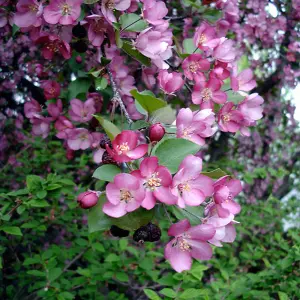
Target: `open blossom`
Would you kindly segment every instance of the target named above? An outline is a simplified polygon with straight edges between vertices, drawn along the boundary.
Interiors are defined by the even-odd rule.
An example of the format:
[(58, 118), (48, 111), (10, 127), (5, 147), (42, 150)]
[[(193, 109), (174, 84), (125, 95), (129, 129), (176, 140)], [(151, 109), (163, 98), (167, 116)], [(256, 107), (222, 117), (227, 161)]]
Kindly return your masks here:
[(56, 135), (57, 138), (62, 139), (67, 139), (68, 137), (68, 133), (72, 128), (73, 130), (74, 126), (70, 120), (64, 116), (59, 116), (57, 120), (54, 125), (56, 130), (58, 130), (58, 132)]
[(200, 81), (196, 81), (192, 95), (192, 100), (194, 104), (199, 104), (201, 109), (203, 109), (208, 108), (213, 109), (214, 105), (214, 103), (220, 104), (224, 104), (227, 100), (227, 94), (224, 92), (220, 90), (222, 85), (220, 81), (221, 80), (213, 79), (215, 78), (211, 78), (206, 82)]
[(184, 79), (183, 81), (181, 73), (175, 72), (170, 73), (166, 70), (160, 70), (158, 77), (158, 80), (161, 88), (165, 93), (170, 94), (171, 94), (181, 89), (184, 84)]
[(230, 132), (234, 133), (238, 131), (242, 126), (244, 118), (241, 112), (235, 109), (234, 104), (233, 102), (228, 102), (222, 107), (218, 113), (218, 125), (221, 131), (226, 132)]
[(41, 87), (42, 87), (44, 91), (44, 95), (47, 100), (54, 98), (55, 98), (59, 97), (60, 93), (60, 87), (59, 83), (56, 82), (52, 80), (47, 80), (42, 82)]
[(69, 148), (73, 150), (80, 150), (78, 149), (85, 150), (92, 146), (93, 141), (93, 137), (86, 128), (75, 128), (74, 129), (70, 129), (67, 133), (67, 143)]
[(71, 52), (70, 45), (64, 41), (59, 38), (58, 36), (54, 35), (43, 35), (37, 39), (36, 42), (38, 44), (42, 44), (43, 46), (42, 50), (42, 54), (45, 59), (47, 59), (51, 60), (55, 54), (61, 54), (65, 59), (69, 59), (71, 56)]
[(214, 49), (212, 55), (214, 58), (222, 62), (232, 62), (235, 60), (236, 56), (236, 52), (234, 48), (234, 41), (229, 39), (223, 38), (221, 38), (218, 43), (218, 44)]
[(233, 224), (238, 222), (234, 221), (234, 215), (232, 214), (225, 218), (220, 218), (217, 213), (205, 219), (205, 224), (209, 224), (213, 225), (216, 230), (215, 234), (208, 242), (218, 247), (222, 247), (222, 243), (220, 242), (230, 243), (234, 242), (234, 241), (236, 237), (236, 232), (235, 228)]
[(90, 121), (93, 117), (93, 114), (96, 112), (94, 104), (94, 100), (90, 97), (88, 100), (84, 102), (78, 99), (74, 99), (70, 101), (70, 104), (71, 108), (69, 111), (69, 113), (71, 120), (83, 123)]
[(256, 93), (255, 93), (248, 96), (240, 103), (239, 104), (237, 110), (241, 112), (243, 116), (243, 125), (241, 129), (240, 130), (242, 134), (246, 136), (250, 136), (250, 132), (248, 128), (247, 127), (255, 125), (255, 122), (263, 117), (263, 109), (261, 106), (264, 102), (263, 98)]
[(132, 175), (124, 173), (122, 173), (115, 176), (113, 183), (109, 183), (106, 187), (106, 196), (108, 201), (103, 206), (103, 212), (108, 215), (112, 217), (117, 218), (124, 216), (126, 213), (131, 212), (139, 208), (145, 196), (145, 192), (143, 188), (139, 179)]
[(198, 48), (205, 51), (206, 50), (211, 49), (211, 48), (207, 43), (212, 40), (216, 38), (216, 29), (207, 23), (205, 22), (203, 22), (200, 27), (196, 28), (194, 38), (194, 44), (197, 45)]
[(227, 218), (231, 214), (235, 215), (239, 213), (241, 209), (240, 205), (234, 201), (234, 197), (235, 197), (242, 191), (242, 187), (241, 182), (237, 179), (230, 179), (230, 176), (226, 175), (217, 180), (214, 184), (214, 192), (213, 196), (214, 202), (214, 206), (210, 207), (210, 211), (216, 211), (216, 212), (220, 218)]
[(16, 6), (17, 10), (17, 11), (14, 16), (14, 24), (15, 24), (19, 27), (29, 27), (33, 25), (34, 26), (40, 26), (42, 22), (41, 17), (43, 11), (43, 7), (42, 4), (35, 0), (19, 0)]
[(58, 99), (56, 103), (50, 103), (47, 108), (49, 115), (55, 119), (57, 119), (62, 113), (63, 105), (61, 99)]
[(233, 74), (231, 77), (231, 87), (233, 91), (249, 91), (256, 87), (256, 82), (253, 78), (253, 73), (251, 69), (246, 69), (244, 70), (238, 74)]
[(156, 66), (160, 69), (167, 69), (170, 67), (163, 61), (169, 59), (172, 55), (171, 44), (172, 46), (172, 32), (168, 28), (169, 24), (165, 21), (162, 25), (157, 26), (154, 28), (148, 28), (141, 32), (138, 36), (134, 44), (137, 50), (139, 51), (144, 55), (150, 58)]
[(82, 0), (51, 0), (49, 5), (44, 9), (44, 18), (47, 23), (51, 24), (72, 25), (79, 17), (80, 16)]
[(88, 38), (92, 45), (96, 47), (100, 47), (102, 44), (105, 37), (105, 35), (109, 30), (111, 27), (110, 25), (102, 15), (90, 15), (86, 17), (86, 19), (89, 25), (88, 30)]
[(177, 138), (183, 138), (191, 141), (201, 146), (205, 145), (205, 138), (212, 136), (216, 132), (217, 128), (216, 126), (212, 127), (215, 123), (215, 115), (211, 109), (206, 109), (194, 112), (189, 108), (182, 108), (179, 112), (177, 116), (176, 122), (177, 132)]
[(128, 130), (125, 130), (116, 136), (112, 143), (112, 145), (113, 149), (109, 148), (108, 144), (107, 146), (106, 144), (106, 149), (107, 151), (114, 160), (118, 162), (127, 162), (133, 160), (138, 159), (142, 157), (147, 153), (148, 149), (148, 145), (146, 144), (142, 144), (138, 145), (138, 138), (139, 138), (138, 134), (132, 131)]
[(143, 16), (146, 21), (153, 25), (159, 25), (163, 23), (164, 22), (163, 18), (168, 14), (168, 10), (165, 3), (163, 1), (149, 0), (144, 0), (143, 11)]
[(51, 118), (46, 118), (41, 116), (35, 117), (35, 116), (31, 119), (32, 127), (32, 134), (36, 136), (41, 136), (45, 139), (48, 135), (50, 131), (50, 128)]
[(127, 10), (130, 6), (131, 2), (131, 0), (102, 0), (101, 3), (101, 11), (104, 16), (109, 23), (117, 22), (116, 18), (114, 15), (114, 10), (123, 11)]
[(181, 163), (178, 170), (177, 174), (173, 177), (172, 190), (173, 194), (177, 196), (177, 205), (183, 209), (186, 205), (191, 206), (198, 206), (205, 201), (206, 197), (212, 196), (213, 190), (213, 180), (206, 176), (199, 174), (202, 170), (202, 159), (193, 155), (188, 155)]
[(152, 89), (153, 87), (156, 83), (156, 79), (154, 75), (157, 73), (157, 67), (155, 66), (153, 66), (149, 68), (143, 68), (142, 71), (142, 79), (145, 84), (146, 85), (148, 89)]
[(158, 157), (148, 157), (143, 160), (140, 166), (140, 169), (135, 171), (131, 172), (132, 175), (139, 179), (142, 183), (145, 190), (145, 197), (141, 205), (147, 209), (151, 209), (155, 206), (156, 200), (170, 205), (175, 204), (177, 199), (171, 192), (170, 188), (172, 181), (172, 177), (170, 171), (165, 167), (158, 164)]
[(203, 72), (208, 71), (210, 67), (210, 64), (208, 60), (203, 58), (204, 57), (200, 54), (192, 54), (189, 56), (183, 61), (182, 66), (184, 73), (184, 74), (188, 79), (193, 80), (205, 80), (205, 76), (204, 76)]
[(228, 66), (228, 63), (224, 63), (224, 62), (217, 61), (214, 66), (213, 70), (210, 73), (210, 78), (216, 78), (222, 81), (223, 84), (223, 80), (224, 80), (230, 77), (230, 70)]
[(24, 106), (24, 112), (26, 117), (30, 119), (34, 117), (39, 116), (42, 110), (41, 106), (35, 99), (31, 98), (31, 101), (25, 103)]
[(192, 263), (192, 258), (200, 260), (209, 260), (212, 256), (212, 247), (206, 242), (210, 239), (215, 235), (216, 230), (212, 225), (208, 224), (203, 224), (191, 227), (190, 222), (186, 219), (172, 225), (171, 226), (168, 231), (168, 235), (175, 237), (166, 245), (165, 252), (165, 257), (170, 263), (172, 267), (175, 271), (180, 272), (191, 269)]

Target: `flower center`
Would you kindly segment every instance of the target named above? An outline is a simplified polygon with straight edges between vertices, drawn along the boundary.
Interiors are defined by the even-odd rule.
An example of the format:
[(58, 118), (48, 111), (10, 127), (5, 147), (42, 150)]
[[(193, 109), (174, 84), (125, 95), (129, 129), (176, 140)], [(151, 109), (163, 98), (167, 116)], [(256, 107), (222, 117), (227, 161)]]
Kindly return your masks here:
[(59, 52), (61, 47), (62, 47), (60, 43), (55, 42), (52, 42), (48, 43), (46, 47), (49, 51), (54, 52)]
[(201, 94), (203, 99), (203, 101), (209, 101), (212, 97), (212, 93), (211, 89), (207, 88), (205, 88), (202, 92)]
[(183, 131), (183, 138), (190, 139), (191, 135), (192, 133), (193, 135), (193, 131), (189, 128), (185, 128)]
[(124, 153), (125, 152), (129, 151), (130, 149), (127, 142), (123, 143), (122, 144), (117, 146), (118, 154), (120, 155)]
[(132, 199), (132, 195), (131, 194), (128, 190), (124, 189), (121, 189), (120, 192), (120, 199), (121, 201), (125, 201), (127, 203)]
[(62, 11), (62, 15), (64, 16), (69, 15), (71, 11), (71, 7), (66, 3), (61, 6)]
[(112, 10), (114, 10), (115, 6), (114, 0), (109, 0), (106, 4), (107, 9)]
[(233, 197), (232, 193), (230, 192), (226, 200), (224, 201), (227, 203), (231, 201), (232, 201)]
[(105, 25), (103, 19), (104, 18), (98, 18), (100, 19), (96, 19), (93, 25), (93, 31), (97, 33), (104, 32), (106, 31), (106, 29), (104, 25)]
[(178, 189), (181, 196), (183, 193), (184, 192), (189, 192), (191, 189), (189, 184), (187, 183), (182, 183), (178, 185)]
[(193, 73), (196, 73), (198, 69), (198, 63), (194, 62), (191, 62), (189, 66), (189, 70)]
[(38, 10), (38, 6), (33, 4), (28, 6), (29, 10), (33, 12), (37, 12)]
[(224, 122), (229, 122), (230, 120), (230, 114), (225, 114), (227, 115), (223, 115), (222, 118)]
[(83, 140), (81, 141), (88, 139), (88, 135), (84, 133), (79, 136), (80, 140)]
[(161, 185), (161, 181), (162, 181), (158, 176), (157, 178), (158, 174), (156, 171), (155, 174), (154, 172), (148, 180), (147, 180), (146, 184), (149, 189), (153, 191), (156, 187), (160, 187)]
[(182, 238), (182, 240), (181, 238), (178, 244), (180, 250), (184, 252), (186, 251), (190, 251), (192, 248), (185, 239)]
[(203, 34), (201, 34), (199, 38), (198, 45), (201, 46), (207, 39), (205, 35)]

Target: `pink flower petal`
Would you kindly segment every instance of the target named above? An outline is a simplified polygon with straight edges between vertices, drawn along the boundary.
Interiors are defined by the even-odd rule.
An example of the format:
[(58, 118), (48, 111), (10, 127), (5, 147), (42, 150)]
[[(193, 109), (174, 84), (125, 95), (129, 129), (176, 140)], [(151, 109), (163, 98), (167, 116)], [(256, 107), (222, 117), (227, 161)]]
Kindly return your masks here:
[(143, 177), (147, 177), (152, 175), (156, 170), (158, 166), (158, 158), (153, 156), (154, 157), (145, 158), (140, 165), (140, 171)]
[(144, 200), (143, 201), (141, 205), (143, 207), (147, 209), (148, 210), (152, 209), (155, 205), (156, 204), (156, 200), (152, 192), (150, 191), (146, 191)]
[(209, 224), (199, 224), (201, 225), (194, 226), (188, 229), (185, 233), (189, 235), (189, 239), (197, 240), (206, 241), (210, 239), (215, 235), (216, 231), (216, 230), (213, 225)]
[(191, 206), (198, 206), (205, 201), (205, 196), (201, 190), (195, 189), (193, 189), (189, 191), (184, 191), (182, 195), (182, 197), (184, 200), (186, 205)]
[(211, 259), (212, 255), (212, 250), (211, 246), (207, 243), (188, 239), (188, 242), (192, 248), (191, 253), (192, 257), (199, 260), (207, 260)]
[(120, 203), (120, 188), (114, 183), (108, 183), (106, 187), (106, 194), (108, 201), (114, 205), (116, 205)]
[(191, 227), (190, 223), (188, 219), (185, 219), (171, 225), (168, 231), (168, 235), (171, 236), (178, 236), (182, 234), (186, 231)]
[(142, 144), (140, 145), (133, 150), (130, 151), (126, 153), (127, 156), (132, 159), (138, 159), (142, 157), (147, 153), (148, 149), (148, 145), (146, 144)]
[(177, 200), (177, 197), (173, 195), (170, 188), (168, 187), (160, 186), (162, 187), (157, 188), (153, 193), (156, 198), (160, 201), (164, 203), (169, 205), (173, 205), (176, 204)]
[(109, 202), (107, 202), (103, 205), (103, 209), (102, 209), (104, 213), (112, 217), (117, 218), (124, 216), (127, 213), (125, 207), (126, 209), (126, 203), (123, 201), (121, 201), (118, 205), (114, 205)]

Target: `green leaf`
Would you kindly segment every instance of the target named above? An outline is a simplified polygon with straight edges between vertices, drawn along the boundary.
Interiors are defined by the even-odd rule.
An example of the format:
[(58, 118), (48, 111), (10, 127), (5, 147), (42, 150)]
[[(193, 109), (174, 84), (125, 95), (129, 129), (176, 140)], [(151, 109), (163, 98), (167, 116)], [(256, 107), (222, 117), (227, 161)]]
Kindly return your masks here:
[(35, 270), (30, 270), (26, 272), (28, 273), (26, 274), (32, 275), (38, 277), (45, 277), (45, 273), (41, 271)]
[(96, 78), (95, 81), (95, 87), (97, 91), (103, 90), (107, 87), (108, 83), (107, 79), (104, 77), (99, 77), (101, 78)]
[(94, 249), (100, 252), (104, 253), (105, 251), (105, 249), (102, 244), (98, 243), (95, 243), (92, 245), (93, 249)]
[(285, 293), (283, 292), (278, 292), (279, 299), (282, 300), (289, 300), (289, 296)]
[(201, 174), (209, 177), (213, 179), (218, 179), (222, 177), (227, 175), (222, 169), (218, 168), (219, 169), (216, 169), (212, 171), (206, 172), (202, 172)]
[(151, 120), (152, 123), (160, 122), (166, 124), (172, 124), (176, 119), (176, 113), (174, 109), (172, 109), (170, 105), (166, 105), (168, 106), (158, 109), (152, 113)]
[(90, 87), (92, 82), (91, 81), (89, 78), (77, 78), (77, 79), (71, 82), (68, 87), (68, 99), (71, 100), (77, 97), (77, 95), (84, 93), (85, 94), (87, 93)]
[(109, 218), (103, 213), (102, 208), (103, 204), (107, 201), (105, 195), (101, 195), (98, 201), (97, 205), (90, 209), (88, 215), (88, 223), (89, 233), (91, 233), (99, 231), (104, 231), (109, 229), (112, 224), (110, 218)]
[(154, 215), (154, 210), (148, 210), (141, 208), (139, 208), (139, 209), (127, 214), (124, 216), (120, 218), (110, 218), (112, 223), (113, 224), (123, 229), (131, 231), (139, 228), (144, 225), (145, 225), (151, 221)]
[(124, 14), (120, 17), (119, 21), (121, 24), (121, 26), (122, 30), (134, 32), (140, 32), (147, 28), (148, 26), (147, 22), (142, 19), (139, 15), (132, 13), (128, 14)]
[(16, 196), (27, 195), (29, 191), (28, 190), (26, 187), (25, 189), (21, 189), (16, 191), (13, 191), (7, 194), (7, 196)]
[(187, 289), (183, 292), (180, 294), (179, 298), (182, 299), (193, 299), (191, 298), (199, 299), (199, 296), (203, 295), (203, 291), (200, 289), (190, 288), (188, 289)]
[(117, 47), (120, 49), (122, 48), (124, 43), (123, 42), (123, 41), (120, 36), (120, 31), (115, 28), (116, 29), (115, 34), (115, 38)]
[(36, 194), (39, 199), (42, 199), (46, 197), (47, 195), (47, 191), (43, 190), (39, 191), (36, 193)]
[(167, 288), (163, 288), (165, 289), (162, 289), (159, 293), (170, 298), (176, 298), (176, 294), (177, 295), (175, 291), (173, 289)]
[(39, 257), (31, 258), (29, 257), (28, 259), (27, 257), (23, 263), (24, 266), (26, 266), (34, 264), (39, 264), (41, 261)]
[(50, 206), (48, 202), (46, 200), (42, 200), (43, 199), (39, 200), (32, 200), (27, 203), (29, 205), (33, 207), (46, 207)]
[(202, 17), (211, 23), (215, 23), (217, 21), (221, 18), (223, 14), (221, 13), (223, 12), (217, 9), (211, 8), (207, 8), (203, 14), (202, 13)]
[(168, 139), (164, 139), (156, 145), (153, 149), (153, 156), (157, 156), (159, 160), (160, 165), (162, 165), (168, 168), (172, 174), (176, 173), (180, 164), (185, 157), (190, 154), (195, 154), (200, 150), (200, 146), (192, 142), (185, 139), (172, 138)]
[(106, 262), (115, 262), (120, 261), (120, 257), (114, 253), (112, 253), (108, 255), (105, 259)]
[(105, 181), (112, 182), (117, 174), (121, 173), (121, 170), (115, 165), (109, 164), (105, 164), (107, 165), (103, 165), (96, 169), (92, 176), (92, 177)]
[(1, 230), (9, 234), (14, 235), (22, 236), (22, 233), (19, 227), (13, 226), (6, 226), (4, 225), (0, 227), (0, 231)]
[(100, 116), (96, 115), (93, 116), (99, 121), (99, 122), (105, 131), (109, 138), (110, 138), (112, 142), (116, 136), (121, 132), (118, 127), (109, 121)]
[(137, 130), (142, 128), (146, 128), (150, 126), (150, 123), (147, 122), (143, 120), (139, 120), (131, 124), (130, 129), (133, 130)]
[(161, 299), (158, 294), (154, 291), (150, 289), (144, 289), (144, 292), (149, 299), (152, 300), (159, 300)]
[(84, 0), (83, 2), (86, 4), (93, 4), (99, 2), (99, 0)]
[(0, 269), (4, 268), (3, 267), (2, 256), (0, 256)]
[(60, 268), (54, 268), (50, 270), (49, 269), (49, 273), (48, 277), (51, 282), (55, 281), (62, 273), (62, 269)]
[(15, 36), (15, 35), (19, 30), (20, 29), (17, 25), (13, 24), (12, 29), (12, 35)]
[(116, 279), (122, 282), (128, 282), (129, 280), (129, 278), (127, 274), (123, 272), (117, 272), (116, 275)]
[(134, 49), (132, 45), (128, 42), (124, 41), (123, 44), (122, 49), (130, 56), (138, 61), (142, 64), (149, 67), (151, 66), (151, 60), (147, 57), (140, 53), (138, 50)]
[(250, 65), (249, 64), (248, 56), (247, 55), (243, 55), (238, 62), (238, 72), (240, 72), (248, 68), (249, 68)]
[(28, 175), (26, 178), (26, 182), (27, 188), (28, 188), (30, 192), (36, 192), (42, 190), (42, 180), (39, 176), (35, 175)]
[(185, 53), (190, 54), (197, 53), (201, 53), (201, 52), (194, 43), (194, 42), (192, 38), (188, 38), (183, 41), (183, 45), (185, 52)]
[(142, 107), (144, 109), (150, 114), (159, 109), (167, 106), (167, 103), (164, 101), (160, 99), (156, 98), (150, 94), (149, 93), (148, 91), (144, 91), (140, 93), (136, 90), (131, 90), (130, 92), (131, 94)]

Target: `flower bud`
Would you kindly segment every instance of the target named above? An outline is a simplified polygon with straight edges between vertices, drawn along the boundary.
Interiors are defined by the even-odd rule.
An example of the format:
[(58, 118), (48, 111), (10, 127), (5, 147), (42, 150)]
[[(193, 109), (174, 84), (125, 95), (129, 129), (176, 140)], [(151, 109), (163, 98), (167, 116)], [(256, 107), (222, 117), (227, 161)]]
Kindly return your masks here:
[(149, 128), (149, 137), (151, 142), (156, 142), (160, 141), (163, 137), (165, 133), (165, 128), (159, 123), (154, 123), (156, 124), (152, 124)]
[(78, 57), (77, 55), (75, 59), (78, 64), (81, 64), (82, 62), (82, 58), (79, 54)]
[(79, 202), (80, 207), (84, 209), (88, 209), (96, 205), (98, 201), (98, 196), (96, 192), (92, 191), (86, 191), (88, 192), (84, 192), (78, 195), (77, 200), (78, 204)]

